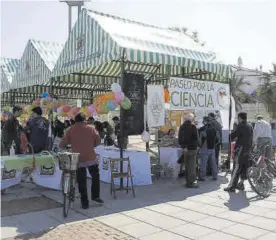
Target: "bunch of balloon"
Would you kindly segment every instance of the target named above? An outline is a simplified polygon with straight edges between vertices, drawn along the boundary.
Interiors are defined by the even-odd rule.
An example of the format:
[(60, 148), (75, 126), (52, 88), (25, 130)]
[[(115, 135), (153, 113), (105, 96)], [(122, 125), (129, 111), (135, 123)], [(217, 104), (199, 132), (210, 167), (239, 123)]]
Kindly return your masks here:
[(6, 106), (2, 108), (1, 116), (1, 120), (3, 121), (7, 120), (9, 115), (12, 110), (12, 107), (8, 106)]

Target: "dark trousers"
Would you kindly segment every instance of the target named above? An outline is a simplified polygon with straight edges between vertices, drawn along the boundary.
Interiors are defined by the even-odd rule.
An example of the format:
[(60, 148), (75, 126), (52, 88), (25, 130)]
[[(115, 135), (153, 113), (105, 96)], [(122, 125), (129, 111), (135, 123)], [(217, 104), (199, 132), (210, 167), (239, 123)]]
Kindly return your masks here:
[[(87, 176), (86, 167), (82, 167), (77, 169), (77, 179), (79, 191), (81, 195), (81, 202), (84, 203), (88, 202), (87, 185)], [(99, 166), (97, 165), (92, 165), (94, 166), (89, 166), (88, 169), (89, 172), (92, 177), (91, 195), (92, 199), (95, 199), (100, 197), (100, 181)]]
[(240, 156), (239, 157), (235, 156), (234, 159), (234, 164), (231, 179), (229, 186), (233, 188), (236, 188), (239, 180), (241, 177), (241, 180), (246, 180), (247, 178), (247, 169), (248, 169), (250, 165), (249, 159), (249, 155), (250, 154), (241, 152)]
[(185, 152), (184, 153), (184, 161), (186, 177), (186, 184), (189, 185), (193, 184), (196, 180), (197, 175), (196, 174), (196, 165), (197, 158), (196, 160), (197, 154), (197, 150), (189, 150)]

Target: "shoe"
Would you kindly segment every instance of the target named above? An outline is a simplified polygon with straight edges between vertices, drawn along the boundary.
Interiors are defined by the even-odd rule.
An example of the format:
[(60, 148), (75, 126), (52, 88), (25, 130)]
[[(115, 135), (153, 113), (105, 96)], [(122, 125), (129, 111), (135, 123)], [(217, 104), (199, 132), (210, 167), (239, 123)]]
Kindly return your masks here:
[(89, 207), (89, 202), (88, 201), (86, 202), (82, 202), (81, 205), (82, 209), (88, 209)]
[(198, 181), (205, 181), (205, 179), (203, 178), (199, 178)]
[(237, 189), (243, 191), (244, 191), (245, 188), (243, 183), (242, 182), (238, 183), (238, 184), (236, 188)]
[(186, 184), (186, 188), (198, 188), (198, 185), (194, 183), (192, 184)]
[(98, 203), (103, 204), (105, 202), (100, 198), (95, 198), (91, 200), (94, 201)]
[(231, 187), (227, 187), (223, 189), (225, 190), (223, 191), (231, 192), (235, 192), (235, 188)]

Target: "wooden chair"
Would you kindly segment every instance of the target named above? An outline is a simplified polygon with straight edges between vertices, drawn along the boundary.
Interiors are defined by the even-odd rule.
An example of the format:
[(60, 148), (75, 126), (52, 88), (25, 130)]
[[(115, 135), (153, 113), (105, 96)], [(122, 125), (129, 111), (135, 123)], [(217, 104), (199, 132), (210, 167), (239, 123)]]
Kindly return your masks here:
[[(133, 184), (133, 176), (131, 171), (131, 167), (129, 157), (127, 158), (109, 158), (110, 165), (111, 179), (111, 187), (110, 191), (111, 195), (113, 194), (115, 200), (116, 198), (116, 191), (126, 190), (126, 192), (127, 194), (129, 190), (132, 190), (133, 196), (134, 198), (135, 196), (135, 192)], [(126, 187), (120, 188), (115, 188), (115, 184), (114, 180), (117, 179), (123, 179), (125, 178), (127, 179), (127, 183)], [(120, 164), (123, 164), (123, 172), (120, 172)], [(131, 186), (129, 189), (129, 180), (130, 179)], [(123, 163), (126, 163), (126, 172), (125, 169), (125, 164)]]

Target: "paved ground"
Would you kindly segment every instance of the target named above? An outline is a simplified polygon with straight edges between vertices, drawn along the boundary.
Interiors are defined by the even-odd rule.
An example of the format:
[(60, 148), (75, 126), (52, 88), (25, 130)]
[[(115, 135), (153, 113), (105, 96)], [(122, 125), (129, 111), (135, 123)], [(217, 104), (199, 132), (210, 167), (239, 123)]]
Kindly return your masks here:
[[(118, 193), (117, 201), (110, 196), (108, 184), (101, 184), (101, 195), (105, 201), (105, 205), (91, 204), (89, 209), (81, 210), (79, 199), (77, 199), (67, 219), (62, 218), (62, 210), (58, 203), (62, 203), (61, 193), (29, 184), (24, 184), (22, 188), (16, 188), (9, 190), (7, 194), (2, 196), (1, 203), (6, 217), (1, 217), (1, 239), (38, 239), (43, 240), (50, 239), (83, 240), (87, 239), (108, 240), (136, 239), (145, 240), (183, 240), (187, 239), (208, 240), (276, 240), (276, 188), (270, 197), (266, 199), (260, 199), (246, 185), (246, 192), (240, 192), (228, 194), (222, 190), (227, 184), (230, 179), (221, 174), (217, 183), (211, 180), (202, 183), (198, 189), (185, 189), (183, 180), (156, 180), (153, 185), (136, 188), (136, 198), (123, 192)], [(12, 215), (24, 204), (30, 204), (30, 198), (43, 199), (43, 201), (35, 201), (32, 206), (28, 206), (28, 213), (21, 211), (19, 215)], [(134, 142), (134, 148), (144, 149), (145, 145), (138, 137)], [(49, 207), (45, 210), (45, 198)], [(8, 205), (12, 203), (16, 205)]]
[[(177, 240), (182, 239), (217, 240), (247, 239), (276, 240), (276, 193), (266, 199), (258, 199), (247, 185), (247, 191), (230, 194), (223, 192), (222, 188), (229, 180), (221, 175), (219, 182), (206, 181), (197, 189), (184, 189), (182, 181), (170, 180), (157, 180), (153, 185), (136, 188), (136, 198), (121, 192), (116, 201), (109, 195), (109, 185), (102, 183), (102, 195), (105, 201), (104, 205), (91, 204), (89, 210), (82, 210), (78, 199), (71, 210), (67, 219), (63, 219), (61, 208), (47, 210), (5, 217), (1, 217), (2, 223), (1, 227), (2, 239), (95, 239), (103, 240), (108, 239), (139, 239), (143, 240), (154, 239), (158, 240), (167, 239)], [(31, 196), (43, 195), (57, 202), (62, 201), (60, 192), (39, 188), (26, 189)], [(2, 202), (7, 198), (12, 198), (8, 195), (3, 197)]]

